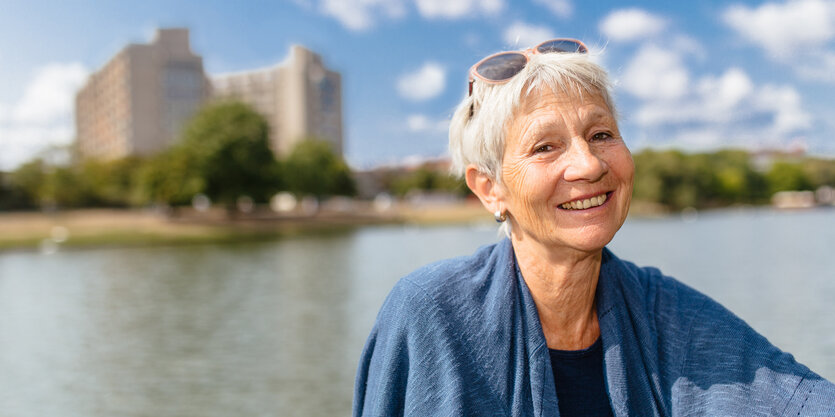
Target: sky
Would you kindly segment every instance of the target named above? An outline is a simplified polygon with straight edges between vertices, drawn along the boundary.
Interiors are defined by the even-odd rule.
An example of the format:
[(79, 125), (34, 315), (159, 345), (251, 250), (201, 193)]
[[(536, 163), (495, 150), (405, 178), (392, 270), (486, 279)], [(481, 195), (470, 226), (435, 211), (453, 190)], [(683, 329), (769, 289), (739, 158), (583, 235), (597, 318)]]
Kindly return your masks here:
[(498, 51), (520, 49), (556, 37), (579, 38), (590, 47), (593, 59), (605, 67), (613, 80), (623, 137), (634, 152), (647, 147), (707, 151), (730, 146), (755, 150), (805, 147), (812, 154), (835, 156), (835, 0), (717, 1), (442, 0), (289, 0), (248, 2), (156, 0), (125, 2), (0, 0), (0, 170), (9, 170), (51, 148), (74, 141), (74, 95), (88, 77), (128, 43), (149, 43), (156, 28), (189, 27), (192, 51), (202, 56), (209, 75), (273, 66), (285, 59), (292, 44), (301, 44), (322, 55), (326, 66), (342, 73), (345, 155), (352, 167), (363, 168), (446, 155), (448, 121), (458, 102), (467, 94), (467, 69), (482, 57)]

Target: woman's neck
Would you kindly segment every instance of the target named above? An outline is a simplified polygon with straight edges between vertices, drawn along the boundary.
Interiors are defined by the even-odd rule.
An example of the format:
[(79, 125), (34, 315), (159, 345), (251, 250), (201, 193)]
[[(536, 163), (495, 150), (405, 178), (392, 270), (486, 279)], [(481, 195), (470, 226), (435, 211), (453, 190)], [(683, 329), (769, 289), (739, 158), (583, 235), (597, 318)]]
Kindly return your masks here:
[(602, 257), (602, 250), (592, 253), (582, 253), (575, 251), (557, 251), (544, 248), (528, 239), (523, 242), (513, 238), (513, 244), (520, 270), (534, 300), (548, 347), (561, 350), (577, 350), (585, 348), (593, 344), (600, 334), (594, 300)]

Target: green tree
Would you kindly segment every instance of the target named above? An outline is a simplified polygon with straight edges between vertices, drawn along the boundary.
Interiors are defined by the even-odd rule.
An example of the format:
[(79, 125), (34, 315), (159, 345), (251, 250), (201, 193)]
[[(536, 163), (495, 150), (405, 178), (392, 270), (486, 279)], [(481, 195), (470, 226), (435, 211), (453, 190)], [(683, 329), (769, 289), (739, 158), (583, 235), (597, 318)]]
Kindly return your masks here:
[(12, 176), (10, 173), (0, 172), (0, 211), (17, 210), (21, 210), (30, 209), (36, 207), (36, 203), (29, 199), (22, 189), (12, 182)]
[(269, 128), (265, 119), (248, 105), (237, 102), (218, 102), (204, 106), (186, 127), (180, 148), (172, 150), (171, 159), (162, 158), (182, 172), (179, 179), (186, 182), (180, 191), (204, 193), (214, 201), (223, 203), (228, 207), (232, 207), (240, 196), (246, 195), (258, 202), (266, 201), (280, 186), (277, 163), (269, 146), (268, 134)]
[(413, 171), (398, 176), (392, 180), (390, 188), (393, 194), (400, 196), (407, 194), (410, 190), (435, 191), (445, 191), (462, 196), (466, 196), (470, 191), (463, 179), (459, 179), (446, 172), (440, 171), (429, 166), (424, 165)]
[(40, 207), (53, 208), (71, 208), (88, 206), (94, 204), (95, 200), (92, 195), (85, 177), (81, 173), (78, 167), (72, 165), (64, 166), (53, 166), (46, 164), (43, 160), (38, 158), (24, 164), (14, 171), (10, 176), (11, 185), (20, 190), (30, 204), (28, 208)]
[(743, 203), (756, 204), (767, 202), (770, 195), (765, 177), (753, 168), (749, 155), (746, 151), (729, 149), (712, 153), (686, 154), (679, 151), (658, 151), (646, 150), (634, 156), (636, 168), (634, 199), (659, 203), (673, 210), (678, 210), (688, 207), (704, 208), (724, 206)]
[(761, 203), (767, 201), (769, 196), (766, 183), (763, 175), (754, 170), (751, 164), (750, 155), (747, 151), (729, 149), (718, 151), (710, 155), (711, 164), (715, 178), (713, 186), (709, 191), (711, 195), (719, 205), (725, 205), (743, 203)]
[(184, 147), (178, 147), (157, 155), (146, 162), (139, 168), (136, 174), (136, 185), (131, 200), (136, 204), (164, 204), (174, 206), (189, 204), (194, 195), (202, 192), (205, 188), (204, 179), (200, 177)]
[(82, 163), (80, 167), (80, 179), (84, 183), (89, 194), (92, 205), (112, 207), (124, 207), (135, 203), (134, 193), (137, 181), (137, 175), (143, 165), (144, 161), (136, 157), (129, 157), (111, 161), (105, 161), (89, 160)]
[(835, 160), (829, 160), (817, 158), (808, 158), (803, 163), (803, 168), (804, 172), (814, 188), (825, 186), (835, 187)]
[(288, 190), (299, 196), (312, 195), (318, 198), (329, 195), (354, 195), (356, 191), (355, 184), (349, 168), (345, 162), (334, 153), (327, 142), (309, 139), (298, 143), (283, 161), (283, 177)]
[(799, 163), (795, 163), (783, 161), (778, 161), (773, 164), (766, 175), (770, 192), (775, 193), (781, 191), (804, 190), (812, 190), (812, 182), (804, 171), (803, 166)]
[(9, 187), (19, 190), (22, 195), (25, 208), (33, 208), (41, 205), (42, 189), (47, 177), (47, 168), (42, 159), (35, 159), (24, 164), (19, 167), (9, 175)]
[(666, 151), (658, 152), (650, 150), (646, 150), (633, 157), (636, 169), (635, 174), (634, 199), (655, 202), (672, 209), (679, 209), (691, 205), (694, 198), (691, 191), (682, 190), (682, 184), (687, 182), (685, 159), (685, 155), (679, 151)]
[(83, 207), (92, 205), (93, 199), (87, 185), (77, 169), (73, 166), (62, 166), (60, 167), (52, 167), (48, 173), (40, 190), (42, 206), (53, 208), (72, 208)]

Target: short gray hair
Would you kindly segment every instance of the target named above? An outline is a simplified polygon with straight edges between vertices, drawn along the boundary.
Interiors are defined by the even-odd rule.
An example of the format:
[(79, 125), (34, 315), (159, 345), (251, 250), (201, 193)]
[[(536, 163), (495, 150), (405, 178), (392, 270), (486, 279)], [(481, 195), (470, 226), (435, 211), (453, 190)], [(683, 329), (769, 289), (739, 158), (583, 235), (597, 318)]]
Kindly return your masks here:
[(472, 94), (461, 102), (452, 117), (449, 132), (449, 149), (452, 161), (452, 173), (463, 176), (469, 163), (475, 165), (479, 171), (486, 174), (494, 180), (501, 182), (501, 167), (506, 137), (506, 127), (523, 97), (547, 87), (560, 94), (599, 94), (617, 119), (610, 91), (611, 87), (605, 70), (590, 60), (588, 54), (570, 53), (532, 54), (528, 63), (523, 70), (509, 81), (502, 84), (491, 84), (475, 79)]

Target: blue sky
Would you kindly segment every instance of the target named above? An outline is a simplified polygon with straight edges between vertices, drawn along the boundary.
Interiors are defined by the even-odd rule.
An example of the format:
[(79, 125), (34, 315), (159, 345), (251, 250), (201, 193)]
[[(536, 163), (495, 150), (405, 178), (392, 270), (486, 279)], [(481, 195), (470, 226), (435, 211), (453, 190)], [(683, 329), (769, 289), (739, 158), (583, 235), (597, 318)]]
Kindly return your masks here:
[(731, 146), (755, 149), (803, 146), (814, 154), (835, 155), (835, 28), (835, 1), (795, 0), (718, 2), (531, 0), (303, 0), (235, 2), (194, 1), (93, 2), (89, 1), (0, 0), (0, 169), (10, 169), (31, 158), (47, 146), (65, 144), (73, 140), (73, 96), (86, 77), (129, 42), (148, 42), (157, 27), (189, 27), (193, 51), (203, 56), (206, 70), (213, 74), (271, 66), (285, 58), (291, 44), (301, 44), (321, 54), (327, 65), (343, 74), (346, 156), (352, 166), (361, 167), (445, 154), (447, 122), (457, 102), (466, 94), (466, 71), (476, 60), (496, 51), (520, 48), (553, 37), (574, 37), (589, 44), (596, 60), (607, 68), (616, 84), (616, 98), (622, 118), (621, 131), (633, 151), (647, 146), (705, 150)]

